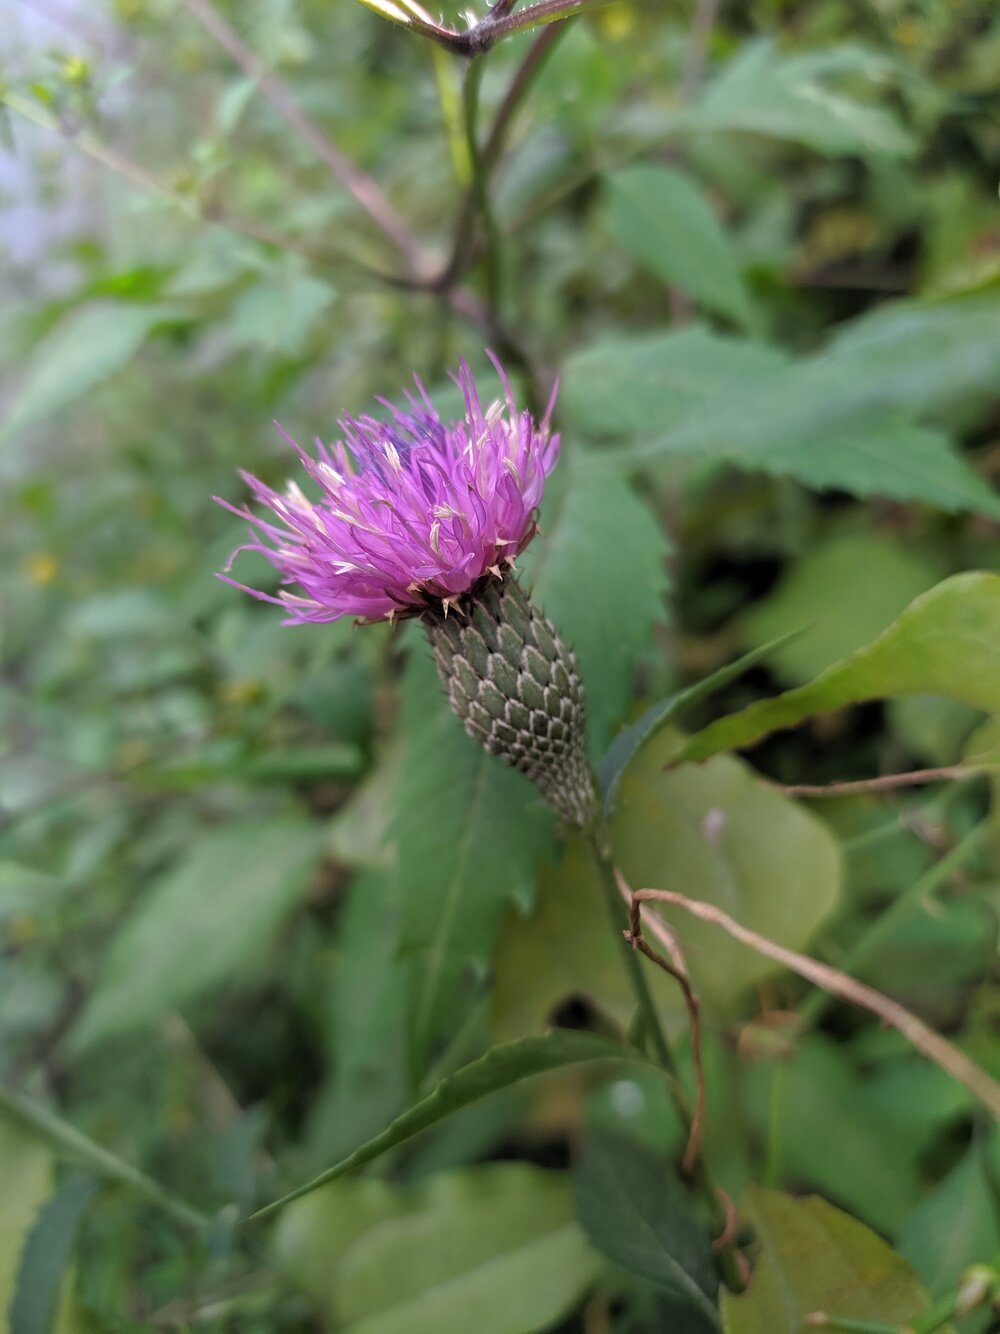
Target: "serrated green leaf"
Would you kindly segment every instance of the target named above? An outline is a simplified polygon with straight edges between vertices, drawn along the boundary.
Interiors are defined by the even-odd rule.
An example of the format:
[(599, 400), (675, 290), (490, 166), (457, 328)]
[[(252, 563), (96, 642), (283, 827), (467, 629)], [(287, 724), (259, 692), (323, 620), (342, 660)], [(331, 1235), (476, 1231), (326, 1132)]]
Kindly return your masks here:
[(34, 423), (74, 402), (126, 364), (134, 355), (155, 326), (174, 315), (169, 307), (105, 302), (90, 305), (71, 312), (34, 351), (32, 364), (0, 429), (0, 445)]
[(438, 1085), (433, 1092), (398, 1117), (380, 1134), (358, 1148), (351, 1154), (298, 1189), (262, 1208), (254, 1215), (255, 1219), (263, 1218), (356, 1168), (363, 1166), (464, 1107), (524, 1079), (571, 1065), (602, 1061), (649, 1062), (637, 1049), (591, 1033), (554, 1029), (544, 1034), (493, 1047), (486, 1055), (464, 1067)]
[(796, 143), (826, 154), (876, 153), (907, 157), (916, 150), (916, 141), (892, 111), (866, 103), (831, 86), (831, 78), (843, 73), (867, 75), (870, 83), (882, 78), (888, 66), (884, 56), (856, 47), (834, 47), (818, 52), (783, 54), (775, 42), (763, 40), (747, 44), (708, 85), (694, 106), (679, 115), (678, 124), (700, 130), (723, 130), (761, 134)]
[(992, 1262), (1000, 1250), (1000, 1215), (994, 1182), (1000, 1159), (996, 1146), (984, 1137), (972, 1145), (960, 1161), (920, 1203), (903, 1223), (898, 1236), (899, 1251), (914, 1268), (933, 1297), (940, 1297), (959, 1284), (963, 1273), (971, 1264)]
[(42, 1208), (26, 1242), (18, 1270), (16, 1290), (10, 1309), (10, 1334), (51, 1334), (57, 1329), (61, 1294), (82, 1218), (97, 1191), (99, 1183), (95, 1177), (78, 1173), (70, 1177)]
[(120, 1032), (147, 1025), (172, 1007), (183, 1004), (228, 980), (263, 948), (285, 914), (301, 896), (322, 850), (322, 829), (303, 819), (281, 817), (262, 822), (237, 822), (207, 834), (194, 843), (183, 862), (150, 889), (112, 942), (95, 990), (73, 1035), (77, 1050)]
[(630, 441), (612, 457), (620, 465), (680, 456), (731, 462), (740, 467), (799, 478), (806, 485), (920, 501), (950, 511), (966, 509), (1000, 518), (1000, 499), (952, 448), (943, 432), (915, 426), (910, 416), (936, 416), (986, 397), (996, 383), (992, 349), (1000, 339), (1000, 294), (985, 292), (944, 302), (903, 302), (849, 325), (824, 352), (791, 363), (777, 350), (758, 343), (717, 337), (698, 329), (604, 340), (581, 350), (567, 364), (563, 405), (582, 431)]
[(831, 432), (824, 440), (807, 448), (789, 443), (761, 453), (760, 469), (774, 476), (790, 476), (814, 490), (840, 489), (858, 496), (891, 495), (894, 500), (928, 503), (948, 512), (971, 510), (1000, 517), (1000, 505), (989, 483), (972, 471), (944, 431), (916, 424), (896, 414), (876, 414), (840, 431)]
[[(0, 1175), (4, 1188), (4, 1202), (0, 1230), (0, 1326), (14, 1334), (12, 1306), (19, 1298), (19, 1282), (25, 1251), (43, 1209), (53, 1190), (53, 1158), (49, 1148), (36, 1137), (4, 1119), (0, 1121)], [(57, 1308), (56, 1334), (69, 1334), (74, 1324), (68, 1303), (62, 1300)]]
[(436, 1334), (445, 1329), (477, 1330), (481, 1334), (516, 1334), (547, 1328), (577, 1302), (599, 1273), (600, 1262), (573, 1221), (567, 1176), (523, 1163), (496, 1163), (439, 1175), (414, 1187), (394, 1188), (382, 1182), (341, 1182), (292, 1207), (282, 1221), (277, 1240), (279, 1258), (347, 1334)]
[(818, 1197), (795, 1199), (776, 1191), (754, 1189), (744, 1199), (741, 1210), (753, 1226), (762, 1250), (748, 1290), (738, 1296), (724, 1291), (722, 1301), (724, 1334), (802, 1334), (807, 1316), (822, 1311), (835, 1321), (839, 1317), (903, 1324), (928, 1307), (927, 1299), (909, 1265), (872, 1230)]
[(713, 1298), (719, 1284), (707, 1232), (695, 1216), (687, 1193), (665, 1159), (625, 1134), (606, 1131), (590, 1135), (574, 1174), (578, 1218), (591, 1243), (612, 1261), (681, 1297), (704, 1317), (710, 1330), (720, 1328)]
[(916, 599), (891, 626), (866, 647), (831, 667), (810, 683), (771, 699), (758, 701), (739, 712), (716, 721), (677, 747), (673, 761), (702, 760), (719, 752), (749, 746), (772, 731), (794, 726), (811, 715), (863, 701), (909, 694), (933, 694), (959, 700), (990, 713), (1000, 713), (1000, 574), (974, 572), (951, 577)]
[(417, 641), (406, 670), (402, 732), (406, 739), (394, 804), (394, 830), (397, 843), (402, 952), (412, 960), (411, 1036), (414, 1067), (422, 1071), (433, 1042), (453, 1025), (455, 997), (463, 976), (471, 968), (484, 973), (505, 905), (513, 899), (528, 901), (533, 892), (537, 866), (551, 843), (554, 818), (536, 788), (466, 736), (458, 719), (447, 709), (427, 646)]
[(664, 604), (666, 540), (649, 509), (619, 475), (599, 463), (571, 461), (563, 488), (543, 509), (540, 533), (525, 564), (525, 580), (535, 601), (577, 655), (587, 694), (588, 737), (591, 756), (602, 754), (615, 723), (620, 720), (631, 697), (637, 663), (650, 648), (654, 623), (665, 616)]
[(590, 436), (641, 437), (676, 426), (707, 409), (713, 402), (772, 378), (788, 365), (788, 357), (778, 349), (758, 341), (717, 333), (694, 323), (676, 332), (610, 336), (579, 348), (566, 362), (560, 404), (576, 427)]
[(809, 361), (844, 382), (856, 377), (853, 399), (875, 406), (894, 407), (917, 414), (942, 413), (965, 406), (968, 398), (990, 404), (996, 394), (996, 360), (993, 352), (1000, 333), (1000, 286), (939, 300), (917, 299), (889, 302), (856, 319), (838, 326), (825, 351)]
[(2, 1168), (6, 1200), (0, 1237), (0, 1311), (6, 1320), (16, 1289), (16, 1280), (24, 1245), (35, 1223), (38, 1212), (52, 1191), (52, 1159), (48, 1149), (35, 1138), (5, 1121), (0, 1119), (0, 1164)]
[(755, 324), (751, 299), (744, 283), (736, 250), (696, 181), (680, 169), (658, 164), (636, 164), (619, 169), (607, 178), (606, 187), (614, 232), (632, 255), (669, 285), (676, 286), (709, 310), (725, 315), (746, 328)]

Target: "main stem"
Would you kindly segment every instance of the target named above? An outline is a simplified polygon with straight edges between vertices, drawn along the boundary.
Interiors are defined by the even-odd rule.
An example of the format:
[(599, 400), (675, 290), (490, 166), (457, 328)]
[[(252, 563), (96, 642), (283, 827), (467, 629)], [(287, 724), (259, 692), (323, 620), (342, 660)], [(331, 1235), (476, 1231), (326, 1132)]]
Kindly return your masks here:
[[(610, 850), (603, 827), (596, 821), (584, 832), (601, 882), (613, 929), (623, 951), (624, 962), (635, 995), (644, 1035), (668, 1081), (675, 1106), (685, 1126), (690, 1127), (692, 1115), (687, 1094), (678, 1076), (676, 1063), (659, 1019), (641, 958), (625, 937), (630, 925), (628, 908), (620, 894)], [(713, 1218), (722, 1229), (726, 1224), (725, 1212), (703, 1161), (699, 1160), (693, 1184), (705, 1198)], [(740, 1291), (744, 1285), (744, 1279), (733, 1244), (728, 1240), (719, 1249), (719, 1260), (724, 1280), (731, 1291)]]
[[(608, 910), (638, 1007), (643, 1027), (643, 1035), (652, 1048), (658, 1062), (670, 1076), (676, 1100), (683, 1092), (677, 1080), (677, 1067), (658, 1016), (646, 973), (640, 957), (627, 941), (625, 933), (629, 927), (628, 909), (619, 893), (609, 849), (603, 833), (598, 827), (587, 831), (587, 838), (601, 882)], [(683, 1106), (678, 1106), (686, 1120), (690, 1117), (685, 1097)]]
[(488, 173), (479, 141), (478, 125), (479, 115), (479, 97), (484, 65), (481, 57), (473, 57), (469, 62), (463, 83), (463, 105), (466, 139), (474, 194), (484, 236), (484, 256), (487, 303), (492, 314), (496, 315), (499, 310), (501, 275), (499, 245), (499, 232), (493, 212), (488, 187)]

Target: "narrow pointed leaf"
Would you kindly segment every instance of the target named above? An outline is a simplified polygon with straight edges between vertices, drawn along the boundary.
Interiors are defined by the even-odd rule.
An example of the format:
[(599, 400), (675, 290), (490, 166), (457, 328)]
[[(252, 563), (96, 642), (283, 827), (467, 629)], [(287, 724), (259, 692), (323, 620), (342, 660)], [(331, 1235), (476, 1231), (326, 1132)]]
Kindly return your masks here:
[(98, 1178), (78, 1172), (70, 1177), (58, 1192), (44, 1205), (28, 1238), (21, 1259), (14, 1298), (10, 1310), (10, 1334), (49, 1334), (56, 1328), (64, 1279), (70, 1264), (80, 1223), (98, 1188)]
[(260, 1220), (332, 1180), (375, 1159), (465, 1106), (526, 1078), (570, 1065), (604, 1061), (646, 1062), (646, 1058), (636, 1049), (593, 1034), (570, 1030), (551, 1030), (546, 1034), (496, 1046), (482, 1057), (441, 1082), (433, 1092), (393, 1121), (383, 1132), (307, 1183), (256, 1212), (252, 1218)]
[(927, 1307), (927, 1300), (910, 1266), (867, 1226), (818, 1197), (795, 1199), (778, 1191), (752, 1190), (743, 1202), (741, 1212), (751, 1222), (760, 1244), (760, 1257), (748, 1290), (738, 1295), (724, 1292), (722, 1302), (724, 1334), (801, 1334), (811, 1314), (823, 1311), (837, 1329), (837, 1319), (886, 1322), (892, 1328), (906, 1324)]
[(751, 706), (714, 723), (679, 746), (672, 761), (703, 760), (724, 750), (750, 746), (771, 732), (794, 726), (812, 715), (866, 700), (913, 694), (934, 694), (961, 701), (993, 714), (1000, 711), (1000, 574), (973, 572), (951, 577), (912, 602), (899, 618), (869, 645), (830, 667), (811, 683)]

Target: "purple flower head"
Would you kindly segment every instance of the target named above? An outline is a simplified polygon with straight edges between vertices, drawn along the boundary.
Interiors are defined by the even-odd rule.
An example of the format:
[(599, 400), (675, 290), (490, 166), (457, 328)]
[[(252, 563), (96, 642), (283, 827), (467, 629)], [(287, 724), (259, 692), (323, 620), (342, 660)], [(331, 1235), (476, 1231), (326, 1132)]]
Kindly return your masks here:
[(223, 574), (218, 577), (260, 599), (281, 604), (288, 613), (286, 624), (332, 621), (347, 615), (373, 620), (418, 614), (438, 599), (447, 605), (469, 590), (489, 570), (499, 574), (531, 541), (546, 479), (558, 459), (559, 437), (549, 432), (554, 396), (538, 426), (527, 411), (517, 411), (509, 381), (499, 362), (490, 355), (504, 389), (504, 398), (483, 409), (470, 368), (463, 360), (456, 380), (465, 398), (465, 418), (445, 424), (438, 415), (417, 378), (418, 397), (408, 395), (405, 411), (379, 399), (392, 415), (386, 423), (367, 416), (340, 421), (344, 439), (328, 447), (317, 440), (315, 459), (290, 440), (321, 495), (311, 502), (293, 480), (281, 494), (248, 473), (242, 474), (256, 501), (273, 511), (274, 523), (222, 501), (218, 502), (252, 523), (251, 540), (234, 551), (226, 570), (240, 550), (260, 551), (279, 572), (284, 587), (277, 597), (248, 588)]

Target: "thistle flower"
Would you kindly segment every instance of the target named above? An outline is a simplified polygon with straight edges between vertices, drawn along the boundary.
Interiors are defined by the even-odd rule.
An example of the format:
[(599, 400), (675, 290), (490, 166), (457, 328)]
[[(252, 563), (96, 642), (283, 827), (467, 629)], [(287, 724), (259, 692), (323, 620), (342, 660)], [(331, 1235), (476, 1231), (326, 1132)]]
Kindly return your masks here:
[(531, 541), (546, 479), (558, 459), (559, 436), (550, 434), (550, 410), (537, 428), (528, 412), (517, 413), (510, 384), (497, 363), (507, 401), (482, 408), (470, 368), (463, 362), (457, 379), (465, 400), (465, 418), (447, 425), (439, 418), (419, 381), (405, 411), (384, 402), (392, 416), (385, 422), (367, 416), (340, 421), (344, 439), (328, 447), (317, 440), (314, 459), (287, 437), (322, 494), (314, 504), (293, 481), (282, 495), (248, 473), (241, 473), (255, 500), (272, 510), (279, 523), (272, 523), (219, 501), (255, 526), (259, 533), (237, 551), (256, 550), (276, 567), (285, 585), (297, 585), (301, 593), (283, 588), (276, 598), (219, 576), (259, 598), (284, 606), (288, 623), (329, 622), (348, 615), (373, 620), (419, 615), (434, 601), (450, 607), (490, 570), (500, 574)]
[(368, 416), (340, 421), (344, 439), (328, 447), (317, 440), (313, 458), (286, 436), (321, 495), (311, 502), (294, 481), (281, 494), (248, 473), (242, 473), (254, 499), (274, 513), (275, 522), (218, 500), (252, 525), (250, 540), (235, 550), (226, 569), (243, 550), (259, 551), (278, 570), (283, 586), (276, 596), (246, 587), (224, 573), (218, 577), (251, 595), (284, 607), (287, 624), (327, 622), (351, 615), (367, 622), (417, 616), (424, 624), (449, 701), (470, 735), (532, 779), (563, 817), (581, 825), (589, 820), (595, 797), (584, 748), (584, 693), (573, 653), (516, 584), (513, 563), (532, 539), (545, 483), (558, 458), (559, 438), (549, 430), (553, 400), (537, 426), (529, 412), (517, 410), (510, 383), (498, 361), (493, 359), (505, 397), (483, 409), (470, 368), (463, 362), (456, 378), (465, 400), (464, 418), (445, 424), (418, 380), (404, 410), (380, 399), (390, 416), (384, 422)]

